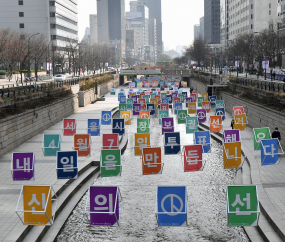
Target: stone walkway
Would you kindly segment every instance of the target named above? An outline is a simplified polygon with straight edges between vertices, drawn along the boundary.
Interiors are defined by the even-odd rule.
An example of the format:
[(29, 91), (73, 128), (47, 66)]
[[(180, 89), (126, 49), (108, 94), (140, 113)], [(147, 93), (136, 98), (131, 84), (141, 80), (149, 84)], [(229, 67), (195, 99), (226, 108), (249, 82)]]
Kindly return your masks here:
[[(73, 137), (67, 136), (63, 136), (62, 127), (62, 122), (59, 122), (48, 129), (29, 140), (15, 149), (14, 152), (35, 152), (35, 181), (13, 181), (10, 170), (11, 168), (11, 160), (12, 152), (8, 152), (4, 156), (0, 157), (0, 219), (0, 241), (15, 241), (24, 230), (26, 226), (22, 224), (15, 212), (16, 206), (22, 185), (53, 185), (55, 192), (56, 192), (65, 184), (67, 180), (57, 180), (56, 173), (56, 157), (44, 157), (42, 151), (42, 142), (43, 134), (61, 134), (62, 142), (62, 146), (61, 150), (73, 150)], [(117, 96), (112, 96), (108, 93), (106, 96), (106, 101), (98, 102), (89, 105), (83, 108), (79, 108), (78, 112), (68, 117), (69, 118), (75, 118), (77, 121), (77, 133), (87, 133), (87, 118), (101, 118), (101, 111), (109, 110), (109, 111), (118, 106)], [(96, 137), (93, 136), (91, 145), (92, 151), (92, 156), (87, 158), (79, 157), (79, 171), (88, 164), (93, 161), (100, 161), (99, 151), (101, 148), (102, 140), (102, 136)], [(101, 133), (111, 133), (110, 126), (101, 126)]]

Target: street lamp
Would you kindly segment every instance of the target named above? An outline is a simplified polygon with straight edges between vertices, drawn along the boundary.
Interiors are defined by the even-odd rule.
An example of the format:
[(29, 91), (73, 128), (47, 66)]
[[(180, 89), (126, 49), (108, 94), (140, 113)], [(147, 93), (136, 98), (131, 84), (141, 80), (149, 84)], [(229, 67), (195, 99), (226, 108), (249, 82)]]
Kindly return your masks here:
[(28, 42), (28, 77), (30, 77), (30, 52), (29, 54), (30, 51), (29, 46), (29, 42), (32, 37), (36, 35), (39, 35), (41, 33), (35, 33), (37, 34), (33, 34), (33, 35), (29, 37)]

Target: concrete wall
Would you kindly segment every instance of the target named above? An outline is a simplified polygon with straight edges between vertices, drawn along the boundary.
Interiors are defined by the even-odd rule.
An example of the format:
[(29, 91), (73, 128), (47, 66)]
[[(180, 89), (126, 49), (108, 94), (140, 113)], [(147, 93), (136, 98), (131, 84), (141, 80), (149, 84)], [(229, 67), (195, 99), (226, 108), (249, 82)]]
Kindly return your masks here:
[[(98, 94), (96, 95), (94, 95), (94, 88), (91, 89), (86, 91), (81, 91), (78, 93), (79, 103), (79, 107), (83, 107), (88, 105), (99, 97), (108, 93), (108, 91), (109, 93), (111, 88), (115, 88), (119, 86), (119, 75), (118, 74), (114, 75), (114, 80), (109, 81), (108, 83), (103, 83), (105, 84), (98, 85)], [(124, 83), (125, 83), (127, 78), (125, 75), (125, 79)]]
[[(218, 100), (224, 100), (227, 113), (232, 113), (233, 107), (236, 106), (243, 106), (246, 114), (247, 115), (248, 125), (250, 128), (269, 127), (272, 134), (276, 126), (278, 127), (281, 134), (281, 145), (285, 147), (285, 114), (263, 106), (236, 96), (223, 91), (219, 91), (217, 96)], [(201, 82), (195, 80), (191, 78), (191, 86), (200, 93), (206, 92), (207, 88), (207, 85)]]
[(78, 111), (78, 99), (76, 94), (74, 96), (63, 99), (52, 104), (22, 113), (18, 115), (12, 116), (5, 119), (0, 120), (0, 156), (12, 150), (29, 139), (50, 127), (61, 120)]

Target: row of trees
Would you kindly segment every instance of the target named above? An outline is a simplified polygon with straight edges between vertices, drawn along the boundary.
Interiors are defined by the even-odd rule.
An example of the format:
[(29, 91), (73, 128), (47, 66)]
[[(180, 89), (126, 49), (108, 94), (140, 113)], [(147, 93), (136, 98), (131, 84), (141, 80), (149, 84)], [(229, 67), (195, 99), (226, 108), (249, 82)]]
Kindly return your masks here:
[(234, 61), (238, 61), (241, 63), (245, 63), (246, 69), (250, 70), (254, 68), (258, 70), (259, 74), (262, 74), (262, 62), (266, 57), (269, 61), (270, 67), (281, 67), (282, 57), (283, 51), (285, 47), (285, 37), (278, 31), (276, 26), (272, 23), (269, 23), (269, 28), (265, 29), (260, 32), (250, 33), (245, 33), (238, 35), (235, 39), (231, 40), (225, 48), (220, 48), (219, 51), (214, 53), (208, 44), (201, 38), (196, 39), (186, 50), (185, 55), (189, 57), (192, 60), (197, 61), (199, 67), (203, 63), (203, 67), (219, 63), (223, 63), (226, 66), (235, 65)]
[(0, 69), (4, 69), (11, 75), (15, 70), (20, 72), (21, 74), (27, 72), (23, 70), (28, 70), (31, 65), (34, 67), (36, 76), (38, 70), (46, 68), (45, 63), (52, 62), (52, 70), (59, 72), (67, 71), (75, 75), (80, 74), (80, 70), (85, 71), (97, 70), (105, 66), (106, 63), (114, 64), (114, 63), (118, 62), (118, 57), (114, 48), (114, 47), (108, 44), (96, 44), (91, 46), (87, 43), (70, 41), (66, 42), (65, 46), (59, 48), (54, 45), (54, 40), (48, 42), (43, 35), (38, 34), (32, 35), (16, 32), (9, 29), (0, 29)]

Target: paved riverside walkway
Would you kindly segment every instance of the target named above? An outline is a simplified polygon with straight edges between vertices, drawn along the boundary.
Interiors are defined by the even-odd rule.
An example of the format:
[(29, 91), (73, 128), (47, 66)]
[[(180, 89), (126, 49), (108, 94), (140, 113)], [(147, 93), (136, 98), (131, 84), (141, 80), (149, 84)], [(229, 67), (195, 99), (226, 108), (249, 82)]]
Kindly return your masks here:
[[(13, 181), (10, 170), (11, 168), (11, 163), (12, 151), (5, 154), (0, 159), (0, 232), (0, 241), (11, 242), (17, 239), (27, 226), (22, 224), (15, 211), (21, 188), (23, 184), (30, 185), (53, 185), (55, 192), (57, 192), (68, 180), (57, 180), (56, 173), (56, 157), (44, 157), (42, 151), (42, 142), (43, 134), (61, 134), (62, 141), (62, 151), (66, 151), (73, 150), (73, 137), (62, 135), (62, 121), (61, 121), (19, 146), (13, 150), (15, 152), (35, 152), (35, 181)], [(87, 133), (87, 118), (100, 118), (102, 110), (109, 110), (109, 111), (118, 106), (117, 96), (112, 96), (108, 94), (106, 95), (106, 101), (99, 101), (93, 104), (80, 108), (78, 112), (68, 117), (69, 118), (75, 118), (77, 121), (77, 126), (78, 134), (83, 133), (83, 134)], [(86, 158), (78, 157), (78, 163), (79, 171), (91, 162), (100, 160), (99, 156), (99, 152), (101, 148), (102, 136), (96, 137), (93, 136), (91, 145), (92, 151), (91, 157)], [(111, 126), (101, 126), (101, 133), (111, 133)]]
[[(253, 138), (253, 129), (248, 127), (247, 127), (245, 131), (240, 132), (241, 136), (242, 146), (243, 151), (249, 162), (250, 167), (251, 171), (250, 172), (252, 184), (257, 185), (258, 195), (261, 205), (266, 212), (270, 218), (276, 225), (280, 230), (283, 235), (283, 240), (285, 241), (284, 237), (285, 233), (285, 155), (279, 155), (280, 161), (277, 165), (269, 165), (261, 166), (260, 151), (254, 151)], [(223, 130), (231, 129), (232, 114), (226, 113), (226, 118), (223, 124)], [(209, 121), (209, 116), (214, 115), (214, 111), (212, 108), (211, 111), (207, 116)], [(274, 131), (275, 127), (269, 127), (271, 133)], [(209, 123), (204, 123), (208, 126), (209, 126)], [(236, 106), (240, 105), (237, 102)], [(253, 127), (256, 128), (262, 128), (260, 127)], [(263, 231), (266, 232), (271, 232), (269, 231)]]

